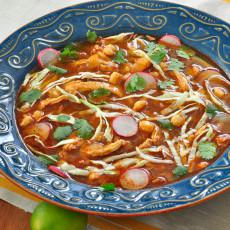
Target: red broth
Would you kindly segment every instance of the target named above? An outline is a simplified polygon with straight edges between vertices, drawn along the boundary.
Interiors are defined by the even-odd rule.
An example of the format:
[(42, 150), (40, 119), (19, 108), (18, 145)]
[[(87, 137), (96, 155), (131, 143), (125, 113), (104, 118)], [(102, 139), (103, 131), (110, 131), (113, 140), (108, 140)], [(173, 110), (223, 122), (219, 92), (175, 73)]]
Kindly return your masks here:
[[(46, 166), (55, 165), (61, 170), (77, 181), (97, 186), (112, 183), (117, 187), (123, 185), (123, 189), (136, 189), (159, 186), (182, 178), (187, 175), (198, 172), (212, 163), (224, 150), (230, 143), (229, 125), (230, 121), (229, 108), (230, 89), (229, 82), (223, 72), (210, 61), (189, 47), (182, 45), (179, 39), (173, 44), (164, 42), (171, 39), (170, 34), (162, 40), (151, 36), (144, 36), (130, 33), (83, 42), (77, 42), (64, 48), (59, 55), (46, 67), (37, 69), (26, 76), (25, 80), (18, 93), (16, 113), (17, 122), (21, 136), (28, 147)], [(133, 169), (136, 175), (133, 179), (127, 171)], [(141, 181), (139, 177), (147, 177)]]

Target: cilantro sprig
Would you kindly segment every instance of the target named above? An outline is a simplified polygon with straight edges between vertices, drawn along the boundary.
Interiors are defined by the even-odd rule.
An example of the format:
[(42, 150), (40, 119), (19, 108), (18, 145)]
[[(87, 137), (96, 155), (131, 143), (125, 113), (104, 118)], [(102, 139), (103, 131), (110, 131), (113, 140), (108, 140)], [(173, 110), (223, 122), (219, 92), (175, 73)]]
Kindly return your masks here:
[(93, 90), (89, 95), (90, 98), (96, 98), (104, 96), (109, 96), (111, 92), (107, 89), (105, 88), (98, 88), (100, 89)]
[(158, 44), (156, 44), (152, 42), (150, 42), (147, 46), (145, 50), (146, 50), (148, 55), (152, 61), (153, 61), (157, 64), (160, 64), (163, 60), (167, 53), (167, 51), (165, 47), (165, 46)]
[(214, 158), (216, 155), (217, 148), (215, 143), (211, 142), (200, 142), (198, 146), (199, 153), (202, 158), (206, 160), (210, 160)]
[(132, 77), (126, 86), (126, 92), (131, 93), (138, 91), (144, 90), (146, 86), (147, 83), (146, 83), (145, 79), (138, 74), (136, 74), (136, 75)]
[(157, 49), (148, 57), (150, 57), (152, 61), (153, 61), (157, 64), (160, 64), (163, 60), (167, 53), (166, 49)]
[(182, 45), (179, 50), (185, 52), (186, 53), (191, 57), (195, 55), (197, 53), (189, 47), (185, 45)]
[(173, 125), (169, 119), (160, 119), (156, 121), (161, 125), (161, 127), (165, 129), (172, 130), (173, 129)]
[(115, 184), (111, 183), (107, 183), (102, 185), (101, 184), (101, 188), (104, 190), (102, 191), (114, 191), (115, 189)]
[(84, 139), (88, 139), (92, 137), (93, 135), (94, 128), (87, 120), (83, 119), (76, 119), (75, 124), (74, 122), (73, 128), (77, 130), (77, 135), (82, 138)]
[(189, 53), (188, 55), (185, 51), (181, 50), (177, 50), (176, 52), (179, 57), (186, 59), (190, 59)]
[(66, 121), (70, 120), (70, 116), (62, 114), (60, 115), (58, 115), (57, 120), (60, 122), (66, 122)]
[(149, 42), (145, 48), (145, 52), (146, 51), (148, 55), (152, 55), (151, 54), (156, 47), (156, 43), (153, 42)]
[(184, 67), (184, 63), (178, 60), (179, 59), (172, 58), (169, 63), (168, 70), (170, 70), (181, 71)]
[(218, 113), (219, 109), (214, 105), (210, 103), (209, 102), (206, 106), (206, 112), (209, 117), (212, 118)]
[[(57, 127), (54, 132), (53, 135), (54, 138), (59, 141), (64, 139), (70, 135), (73, 131), (74, 130), (76, 130), (77, 135), (82, 138), (84, 139), (88, 139), (92, 137), (93, 135), (94, 128), (87, 120), (83, 119), (75, 119), (75, 121), (73, 125), (72, 126), (70, 125)], [(59, 115), (56, 119), (60, 122), (65, 122), (72, 118), (69, 117), (71, 116), (65, 115)]]
[(118, 50), (115, 55), (115, 56), (113, 60), (115, 63), (120, 64), (127, 62), (127, 60), (125, 58), (126, 54), (124, 50)]
[(64, 48), (60, 55), (62, 59), (63, 58), (76, 58), (77, 56), (77, 51), (76, 51), (74, 46), (71, 44), (69, 45), (68, 45), (65, 47)]
[(86, 36), (87, 36), (87, 40), (91, 43), (94, 43), (97, 39), (97, 35), (95, 31), (92, 31), (88, 30)]
[(168, 87), (174, 84), (174, 81), (170, 80), (164, 80), (166, 81), (162, 81), (158, 82), (158, 85), (159, 89), (164, 90)]
[(53, 135), (54, 138), (59, 141), (64, 139), (69, 136), (72, 132), (73, 131), (71, 126), (63, 126), (61, 127), (57, 127), (54, 132)]
[(27, 102), (31, 104), (37, 100), (41, 97), (41, 91), (37, 89), (32, 89), (30, 90), (22, 93), (19, 98), (21, 102)]
[(184, 176), (188, 173), (188, 168), (184, 166), (177, 166), (173, 171), (173, 175), (178, 178)]

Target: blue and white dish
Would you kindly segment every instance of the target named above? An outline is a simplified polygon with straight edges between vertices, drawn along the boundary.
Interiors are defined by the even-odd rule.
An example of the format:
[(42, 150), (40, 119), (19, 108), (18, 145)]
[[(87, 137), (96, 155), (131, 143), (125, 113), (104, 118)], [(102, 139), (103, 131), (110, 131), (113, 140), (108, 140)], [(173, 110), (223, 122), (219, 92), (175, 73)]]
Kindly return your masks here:
[(211, 165), (199, 173), (195, 175), (165, 186), (137, 191), (126, 191), (118, 189), (113, 192), (103, 192), (97, 188), (71, 180), (62, 178), (48, 171), (26, 147), (20, 137), (15, 120), (14, 109), (16, 94), (26, 74), (33, 69), (36, 64), (36, 57), (39, 51), (47, 47), (59, 48), (73, 41), (84, 39), (88, 29), (96, 31), (99, 36), (106, 36), (130, 31), (140, 34), (151, 34), (160, 36), (166, 33), (175, 34), (185, 43), (208, 56), (229, 76), (230, 70), (230, 28), (229, 24), (215, 17), (191, 8), (175, 4), (159, 1), (137, 0), (130, 0), (120, 1), (110, 0), (108, 1), (96, 1), (77, 5), (59, 10), (42, 17), (24, 26), (15, 32), (0, 44), (0, 169), (4, 175), (23, 188), (44, 200), (69, 209), (94, 214), (116, 216), (141, 215), (155, 214), (193, 205), (225, 191), (230, 188), (230, 158), (229, 149)]

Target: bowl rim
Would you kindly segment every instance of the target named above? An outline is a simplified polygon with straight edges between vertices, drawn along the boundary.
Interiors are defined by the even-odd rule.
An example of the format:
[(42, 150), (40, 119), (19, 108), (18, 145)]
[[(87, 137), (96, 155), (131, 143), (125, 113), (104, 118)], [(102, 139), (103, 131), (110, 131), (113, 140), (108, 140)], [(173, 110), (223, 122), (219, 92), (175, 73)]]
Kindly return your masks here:
[(227, 187), (211, 195), (205, 197), (200, 200), (189, 203), (175, 207), (169, 208), (167, 209), (141, 212), (133, 213), (110, 213), (100, 212), (82, 209), (75, 207), (69, 206), (49, 199), (27, 188), (14, 180), (4, 172), (0, 169), (1, 174), (4, 176), (11, 182), (26, 192), (44, 201), (65, 209), (73, 211), (91, 215), (97, 215), (107, 217), (128, 217), (147, 216), (154, 215), (172, 212), (176, 211), (181, 210), (188, 207), (192, 207), (209, 200), (222, 194), (228, 191), (230, 191), (230, 186), (229, 188)]

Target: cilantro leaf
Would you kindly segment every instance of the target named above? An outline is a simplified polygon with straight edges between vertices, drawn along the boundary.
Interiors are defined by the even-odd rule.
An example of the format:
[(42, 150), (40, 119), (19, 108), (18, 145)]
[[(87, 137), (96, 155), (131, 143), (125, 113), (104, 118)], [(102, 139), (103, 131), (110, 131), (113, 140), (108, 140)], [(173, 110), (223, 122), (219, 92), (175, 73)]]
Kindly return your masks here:
[(38, 157), (39, 161), (40, 161), (44, 164), (47, 165), (51, 165), (58, 161), (59, 159), (59, 155), (51, 155), (47, 156), (43, 155), (41, 155)]
[(148, 44), (145, 49), (146, 50), (148, 55), (151, 59), (153, 61), (157, 64), (158, 64), (163, 60), (167, 53), (167, 51), (165, 47), (165, 46), (158, 44), (156, 44), (152, 42), (148, 43)]
[(172, 58), (170, 61), (168, 69), (170, 70), (181, 71), (184, 67), (184, 63), (179, 61), (179, 60)]
[(185, 176), (188, 172), (188, 168), (184, 166), (177, 166), (173, 171), (174, 176), (178, 177), (176, 178), (183, 176)]
[(68, 71), (65, 69), (58, 67), (57, 67), (53, 65), (49, 65), (47, 68), (52, 72), (56, 73), (57, 74), (66, 74)]
[(149, 42), (145, 48), (145, 52), (146, 51), (148, 55), (151, 55), (154, 49), (156, 48), (156, 44), (153, 42)]
[(114, 191), (115, 189), (115, 184), (111, 183), (105, 183), (107, 184), (104, 184), (100, 187), (104, 190), (102, 191)]
[(62, 115), (58, 115), (57, 120), (60, 122), (65, 122), (71, 119), (70, 118), (68, 115), (60, 114)]
[(206, 106), (206, 112), (210, 118), (214, 117), (217, 113), (219, 110), (216, 106), (210, 103), (209, 102)]
[(118, 50), (116, 53), (114, 58), (113, 61), (119, 64), (121, 64), (127, 62), (127, 59), (126, 61), (125, 56), (126, 54), (124, 50)]
[(64, 48), (60, 55), (61, 57), (62, 58), (66, 58), (64, 57), (71, 58), (76, 58), (77, 56), (77, 51), (75, 50), (73, 45), (71, 44), (69, 45), (68, 45), (65, 47)]
[(56, 128), (53, 134), (53, 137), (57, 140), (62, 140), (69, 136), (72, 132), (72, 127), (70, 126), (64, 126)]
[(32, 89), (26, 92), (23, 92), (20, 96), (20, 101), (23, 102), (29, 102), (31, 104), (35, 101), (39, 99), (41, 96), (41, 91), (40, 91), (37, 89)]
[(167, 51), (164, 46), (160, 45), (156, 45), (156, 47), (150, 55), (149, 53), (149, 56), (153, 62), (154, 61), (157, 64), (161, 63), (166, 55), (167, 53)]
[(180, 50), (185, 52), (191, 57), (195, 55), (197, 53), (189, 47), (184, 45), (183, 44), (180, 48)]
[(173, 126), (173, 125), (169, 119), (160, 119), (156, 121), (162, 126), (160, 127), (170, 130), (172, 130)]
[(158, 50), (156, 51), (155, 51), (149, 56), (151, 59), (153, 61), (157, 64), (161, 63), (165, 56), (166, 56), (167, 52), (166, 50)]
[(103, 96), (106, 96), (110, 95), (110, 91), (108, 89), (104, 88), (101, 88), (97, 89), (91, 92), (89, 95), (90, 98), (95, 98)]
[(77, 135), (82, 138), (84, 139), (88, 139), (92, 137), (94, 129), (88, 121), (84, 119), (76, 119), (75, 124), (74, 123), (73, 128), (77, 130)]
[(174, 84), (174, 81), (170, 80), (169, 81), (165, 80), (167, 81), (162, 81), (158, 82), (158, 85), (159, 89), (164, 90), (168, 87)]
[(186, 59), (190, 59), (190, 57), (187, 53), (182, 50), (177, 50), (176, 52), (178, 56), (183, 58)]
[(142, 90), (146, 87), (146, 83), (145, 79), (137, 74), (136, 75), (132, 77), (126, 86), (126, 92), (131, 93), (141, 90)]
[(88, 30), (86, 36), (87, 36), (87, 40), (92, 43), (94, 43), (96, 41), (97, 37), (97, 35), (95, 31), (92, 31)]
[(198, 146), (198, 148), (200, 155), (203, 159), (208, 160), (213, 159), (216, 155), (216, 144), (212, 142), (200, 142)]

